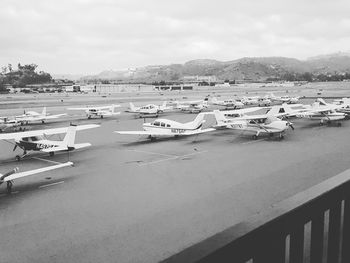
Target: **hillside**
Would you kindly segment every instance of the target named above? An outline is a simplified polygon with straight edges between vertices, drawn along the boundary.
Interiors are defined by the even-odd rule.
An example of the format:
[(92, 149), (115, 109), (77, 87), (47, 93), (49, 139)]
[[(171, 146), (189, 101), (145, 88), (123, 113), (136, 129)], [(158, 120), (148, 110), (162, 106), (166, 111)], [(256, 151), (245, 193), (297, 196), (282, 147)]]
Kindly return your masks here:
[(334, 54), (319, 56), (304, 60), (300, 60), (292, 58), (280, 57), (247, 57), (231, 61), (224, 62), (208, 59), (201, 59), (189, 61), (183, 64), (160, 65), (143, 67), (121, 71), (104, 71), (97, 75), (84, 77), (83, 80), (95, 79), (108, 80), (115, 80), (135, 82), (174, 81), (179, 81), (185, 76), (208, 76), (213, 75), (222, 80), (226, 79), (263, 81), (269, 78), (278, 78), (287, 74), (302, 74), (308, 72), (316, 75), (321, 74), (350, 73), (350, 57), (349, 53), (338, 53)]

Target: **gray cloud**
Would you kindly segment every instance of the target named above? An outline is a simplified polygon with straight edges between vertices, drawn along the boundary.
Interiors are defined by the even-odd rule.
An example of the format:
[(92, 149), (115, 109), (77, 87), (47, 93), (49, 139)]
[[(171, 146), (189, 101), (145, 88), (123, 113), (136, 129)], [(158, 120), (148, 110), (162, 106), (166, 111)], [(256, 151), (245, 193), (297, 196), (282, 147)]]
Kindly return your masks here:
[(239, 1), (221, 0), (217, 1), (183, 0), (172, 1), (168, 0), (56, 0), (3, 0), (0, 12), (0, 22), (3, 27), (0, 36), (0, 64), (15, 63), (38, 63), (41, 69), (54, 73), (95, 73), (105, 69), (117, 69), (154, 64), (182, 63), (190, 59), (203, 58), (210, 58), (222, 60), (230, 60), (246, 56), (287, 56), (300, 58), (343, 50), (349, 50), (350, 38), (350, 21), (348, 17), (350, 5), (346, 0), (311, 0), (305, 1), (251, 0)]

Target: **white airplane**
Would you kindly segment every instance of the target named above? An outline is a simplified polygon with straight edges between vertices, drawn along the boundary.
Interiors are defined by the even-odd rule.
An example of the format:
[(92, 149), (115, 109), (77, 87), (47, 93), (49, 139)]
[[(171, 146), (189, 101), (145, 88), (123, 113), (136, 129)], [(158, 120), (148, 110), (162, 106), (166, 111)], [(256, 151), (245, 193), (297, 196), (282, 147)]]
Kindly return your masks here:
[(245, 105), (241, 102), (233, 99), (219, 100), (218, 101), (216, 97), (215, 96), (211, 101), (212, 104), (225, 107), (227, 109), (231, 108), (232, 109), (236, 109), (241, 108)]
[(116, 112), (115, 109), (116, 108), (120, 107), (120, 105), (108, 105), (106, 106), (88, 106), (79, 108), (68, 108), (68, 110), (72, 110), (85, 111), (87, 118), (90, 119), (93, 117), (98, 117), (102, 118), (107, 117), (118, 115), (120, 114), (120, 112)]
[(162, 105), (148, 104), (144, 106), (138, 107), (136, 107), (131, 101), (129, 104), (129, 108), (126, 112), (139, 114), (139, 117), (156, 116), (156, 118), (159, 114), (164, 112), (173, 110), (173, 107), (171, 106), (166, 106), (167, 102), (163, 102), (163, 104)]
[[(15, 119), (9, 119), (6, 117), (2, 118), (0, 118), (0, 132), (4, 132), (10, 129), (17, 127), (21, 125), (22, 124)], [(22, 130), (22, 127), (18, 128), (21, 130)]]
[[(99, 125), (93, 124), (83, 125), (78, 126), (74, 125), (67, 127), (42, 130), (29, 131), (13, 133), (0, 134), (0, 140), (4, 140), (11, 143), (15, 145), (13, 151), (18, 147), (23, 150), (23, 156), (17, 155), (15, 160), (19, 161), (25, 156), (27, 155), (27, 151), (39, 151), (49, 153), (52, 157), (56, 151), (70, 151), (91, 146), (91, 143), (82, 143), (76, 144), (75, 141), (76, 131), (84, 130), (99, 127)], [(46, 137), (50, 135), (62, 134), (64, 133), (66, 134), (63, 140), (50, 140)], [(14, 143), (11, 141), (14, 140)]]
[(173, 137), (195, 135), (216, 130), (212, 128), (202, 129), (202, 126), (205, 121), (204, 119), (205, 115), (204, 113), (199, 113), (196, 117), (194, 121), (189, 122), (185, 123), (181, 123), (174, 121), (166, 119), (157, 119), (150, 123), (143, 123), (143, 131), (114, 131), (119, 134), (134, 135), (143, 135), (148, 136), (149, 139), (153, 140), (157, 137)]
[(33, 111), (24, 111), (24, 113), (23, 115), (15, 116), (15, 120), (23, 124), (25, 123), (28, 124), (29, 122), (40, 121), (43, 123), (47, 120), (60, 118), (60, 117), (68, 115), (66, 113), (62, 114), (52, 115), (47, 114), (46, 109), (46, 107), (44, 107), (42, 113), (40, 113)]
[(257, 139), (259, 135), (263, 133), (272, 136), (277, 133), (279, 137), (282, 140), (286, 131), (290, 128), (295, 129), (290, 122), (282, 120), (276, 117), (272, 114), (256, 115), (248, 116), (248, 115), (236, 118), (230, 119), (226, 118), (224, 114), (218, 110), (214, 110), (213, 113), (214, 113), (217, 124), (214, 128), (224, 128), (243, 131), (244, 132), (253, 133), (253, 139)]
[(73, 162), (67, 162), (65, 163), (59, 164), (47, 167), (37, 169), (18, 173), (19, 169), (18, 167), (4, 174), (0, 174), (0, 185), (6, 182), (7, 186), (7, 191), (10, 193), (13, 185), (13, 181), (18, 179), (21, 178), (32, 175), (57, 169), (69, 166), (73, 166)]
[(304, 110), (297, 114), (296, 113), (296, 117), (301, 118), (306, 118), (312, 120), (316, 120), (320, 121), (321, 126), (322, 125), (326, 123), (327, 124), (334, 122), (339, 126), (341, 126), (341, 122), (335, 122), (339, 120), (345, 119), (346, 115), (345, 113), (341, 112), (337, 112), (337, 110), (341, 109), (341, 106), (339, 105), (330, 104), (326, 103), (323, 99), (318, 98), (312, 105), (308, 105), (304, 106)]
[(299, 96), (295, 97), (291, 97), (286, 95), (284, 96), (276, 96), (272, 93), (269, 94), (264, 97), (273, 101), (274, 101), (282, 103), (287, 103), (294, 104), (298, 102), (300, 98)]
[(263, 106), (269, 106), (271, 104), (271, 100), (267, 99), (268, 98), (252, 97), (242, 97), (241, 102), (245, 105)]
[(341, 106), (341, 108), (336, 111), (342, 112), (348, 114), (350, 114), (350, 98), (341, 98), (343, 99), (338, 99), (333, 101), (333, 104)]

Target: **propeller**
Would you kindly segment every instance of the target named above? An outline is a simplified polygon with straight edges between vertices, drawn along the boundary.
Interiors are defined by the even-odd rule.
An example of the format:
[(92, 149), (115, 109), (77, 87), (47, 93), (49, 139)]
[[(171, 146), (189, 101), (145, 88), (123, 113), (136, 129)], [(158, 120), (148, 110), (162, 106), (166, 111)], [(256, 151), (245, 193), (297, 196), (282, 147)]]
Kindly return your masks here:
[(293, 123), (292, 123), (288, 121), (287, 124), (292, 130), (296, 129), (294, 128)]
[(13, 149), (13, 151), (15, 151), (18, 145), (16, 143)]

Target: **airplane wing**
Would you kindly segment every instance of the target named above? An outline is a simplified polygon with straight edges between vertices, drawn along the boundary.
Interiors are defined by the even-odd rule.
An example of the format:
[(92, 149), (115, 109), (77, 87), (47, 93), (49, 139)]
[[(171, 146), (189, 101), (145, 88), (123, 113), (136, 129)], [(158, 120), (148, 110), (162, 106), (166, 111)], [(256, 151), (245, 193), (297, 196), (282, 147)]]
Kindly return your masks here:
[(4, 182), (5, 182), (28, 176), (48, 171), (65, 167), (69, 166), (73, 166), (73, 163), (71, 162), (67, 162), (65, 163), (64, 163), (47, 167), (36, 169), (34, 170), (17, 173), (15, 173), (4, 178)]
[(92, 109), (92, 107), (79, 107), (75, 108), (67, 108), (67, 110), (79, 110), (77, 111), (81, 110), (85, 111), (86, 110)]
[[(14, 140), (23, 138), (28, 137), (38, 136), (45, 135), (52, 135), (66, 133), (68, 129), (68, 127), (63, 127), (61, 128), (56, 128), (43, 130), (39, 130), (20, 132), (12, 133), (0, 134), (0, 140)], [(95, 128), (99, 127), (101, 125), (93, 124), (89, 124), (85, 125), (80, 125), (76, 127), (77, 131)]]
[(45, 116), (44, 119), (54, 119), (68, 115), (65, 113), (62, 114), (52, 115)]
[(182, 133), (172, 133), (174, 134), (166, 133), (160, 133), (148, 131), (115, 131), (115, 133), (126, 135), (136, 135), (155, 136), (173, 136), (177, 135), (178, 136), (186, 136), (199, 134), (208, 132), (217, 130), (213, 128), (208, 128), (206, 129), (188, 130)]

